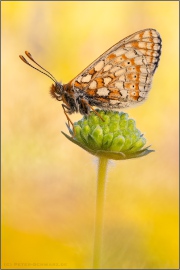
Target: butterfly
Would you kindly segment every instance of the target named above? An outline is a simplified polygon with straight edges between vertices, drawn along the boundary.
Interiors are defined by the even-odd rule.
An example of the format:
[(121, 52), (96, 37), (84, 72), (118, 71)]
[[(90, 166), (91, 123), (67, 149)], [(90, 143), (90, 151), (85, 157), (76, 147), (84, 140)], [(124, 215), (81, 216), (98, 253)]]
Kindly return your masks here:
[(104, 110), (109, 110), (120, 109), (133, 106), (141, 103), (147, 99), (152, 83), (152, 79), (158, 65), (160, 59), (162, 43), (160, 35), (155, 29), (147, 29), (141, 30), (121, 40), (101, 55), (72, 80), (68, 84), (63, 84), (57, 81), (52, 74), (37, 63), (29, 52), (25, 51), (26, 56), (43, 70), (40, 70), (33, 66), (21, 55), (19, 56), (23, 62), (51, 78), (54, 82), (51, 87), (50, 92), (51, 96), (59, 101), (62, 101), (62, 106), (69, 123), (73, 124), (68, 115), (77, 112), (87, 116), (92, 109), (101, 118), (93, 107), (95, 106)]

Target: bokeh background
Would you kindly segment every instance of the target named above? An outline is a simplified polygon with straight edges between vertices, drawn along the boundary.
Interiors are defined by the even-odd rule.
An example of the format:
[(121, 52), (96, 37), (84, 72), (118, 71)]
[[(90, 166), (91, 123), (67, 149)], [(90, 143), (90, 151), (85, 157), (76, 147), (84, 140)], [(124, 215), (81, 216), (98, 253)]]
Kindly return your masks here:
[[(28, 49), (37, 61), (51, 72), (59, 81), (68, 82), (101, 54), (115, 43), (136, 31), (146, 28), (156, 28), (161, 35), (163, 44), (161, 60), (153, 81), (153, 86), (148, 99), (143, 105), (125, 111), (136, 121), (138, 127), (145, 135), (147, 142), (155, 152), (145, 157), (132, 160), (112, 162), (109, 168), (105, 210), (104, 238), (102, 268), (136, 269), (178, 269), (178, 98), (178, 86), (179, 32), (178, 1), (162, 1), (80, 2), (20, 1), (8, 2), (2, 1), (2, 8), (2, 269), (31, 269), (92, 268), (93, 237), (96, 187), (97, 159), (71, 143), (60, 132), (68, 132), (65, 125), (66, 119), (60, 103), (50, 97), (49, 90), (52, 83), (48, 78), (25, 65), (18, 56)], [(78, 114), (71, 117), (74, 122), (82, 117)]]

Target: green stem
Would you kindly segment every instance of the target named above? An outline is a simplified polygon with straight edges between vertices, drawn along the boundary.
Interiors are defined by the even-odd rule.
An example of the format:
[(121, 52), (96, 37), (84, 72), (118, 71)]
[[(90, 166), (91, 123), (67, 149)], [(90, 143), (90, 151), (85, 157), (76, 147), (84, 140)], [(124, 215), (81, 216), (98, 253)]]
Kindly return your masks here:
[(103, 214), (104, 210), (105, 194), (106, 175), (107, 173), (108, 159), (105, 157), (99, 157), (98, 172), (96, 201), (96, 208), (95, 227), (94, 246), (93, 265), (93, 269), (100, 269), (101, 258), (102, 244), (102, 239), (103, 233), (102, 235), (103, 225)]

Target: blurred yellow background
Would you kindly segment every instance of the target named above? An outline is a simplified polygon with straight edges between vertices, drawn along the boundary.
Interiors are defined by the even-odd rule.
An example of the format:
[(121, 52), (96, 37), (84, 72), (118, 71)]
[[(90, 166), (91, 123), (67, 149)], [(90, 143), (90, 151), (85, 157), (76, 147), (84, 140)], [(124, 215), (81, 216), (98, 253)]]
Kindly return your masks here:
[[(178, 2), (168, 1), (75, 2), (16, 1), (12, 2), (2, 2), (2, 269), (31, 269), (92, 268), (93, 230), (95, 206), (97, 160), (84, 151), (68, 141), (61, 133), (61, 131), (68, 133), (65, 123), (66, 119), (60, 103), (50, 97), (49, 90), (52, 83), (48, 78), (25, 65), (18, 56), (28, 49), (37, 61), (51, 72), (57, 79), (67, 83), (89, 64), (115, 43), (136, 31), (146, 28), (155, 28), (162, 36), (162, 56), (153, 81), (153, 85), (148, 100), (141, 106), (126, 110), (130, 117), (136, 120), (137, 126), (145, 135), (147, 142), (155, 152), (147, 156), (132, 160), (112, 162), (109, 168), (105, 211), (104, 239), (102, 268), (159, 269), (178, 268), (178, 98), (178, 78), (179, 70), (178, 61), (179, 57), (178, 50), (179, 31)], [(74, 122), (82, 117), (78, 114), (71, 117)]]

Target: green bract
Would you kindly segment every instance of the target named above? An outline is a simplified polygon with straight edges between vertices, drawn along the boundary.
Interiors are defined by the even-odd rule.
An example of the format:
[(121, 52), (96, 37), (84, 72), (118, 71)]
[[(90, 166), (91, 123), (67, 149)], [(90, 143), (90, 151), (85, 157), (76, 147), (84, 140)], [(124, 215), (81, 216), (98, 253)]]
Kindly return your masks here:
[(96, 110), (98, 114), (102, 117), (102, 119), (93, 112), (92, 112), (87, 116), (85, 116), (80, 120), (74, 124), (74, 132), (68, 127), (70, 133), (72, 137), (62, 132), (68, 139), (90, 153), (97, 156), (104, 156), (110, 159), (126, 159), (140, 157), (148, 154), (154, 150), (148, 150), (149, 146), (145, 148), (142, 147), (146, 144), (146, 140), (141, 133), (136, 127), (136, 124), (134, 120), (128, 118), (128, 114), (121, 112), (108, 111)]

